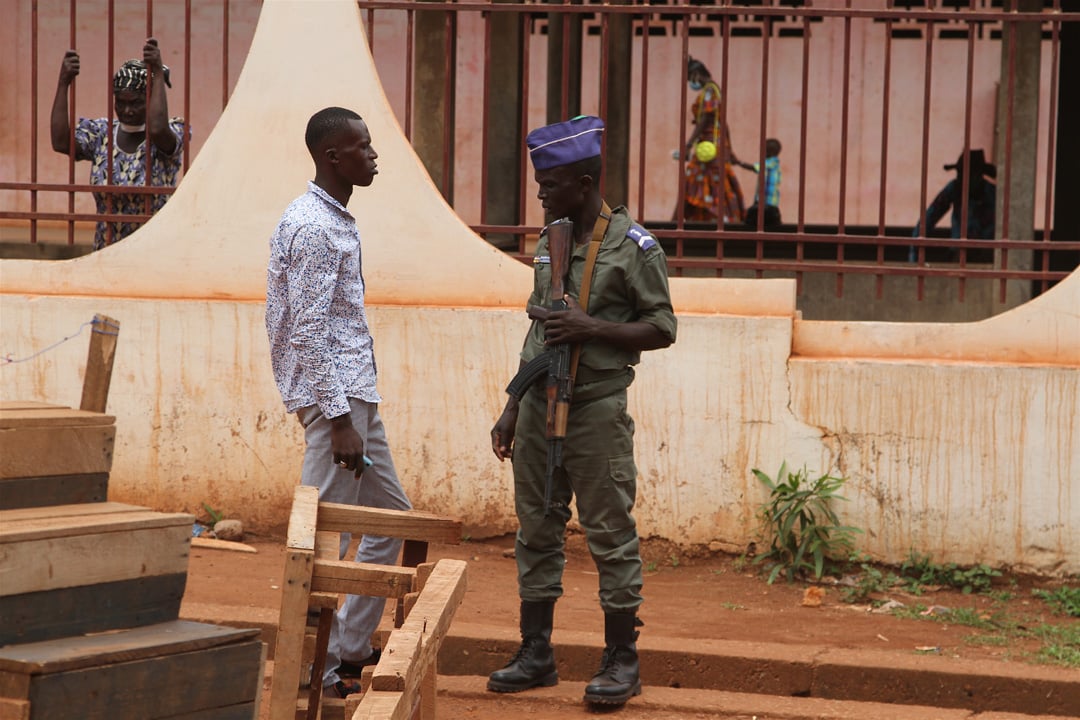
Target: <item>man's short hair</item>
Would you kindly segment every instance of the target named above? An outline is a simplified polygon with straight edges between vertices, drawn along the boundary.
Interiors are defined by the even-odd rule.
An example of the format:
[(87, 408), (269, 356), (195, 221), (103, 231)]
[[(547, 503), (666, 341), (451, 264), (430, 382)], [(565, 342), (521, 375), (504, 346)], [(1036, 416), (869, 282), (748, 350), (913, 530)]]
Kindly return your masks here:
[(598, 185), (601, 177), (603, 164), (601, 156), (594, 156), (571, 163), (565, 166), (566, 170), (575, 177), (579, 177), (587, 175), (592, 177), (594, 184)]
[(359, 114), (351, 110), (335, 106), (325, 108), (312, 115), (307, 124), (305, 135), (305, 141), (310, 153), (314, 154), (323, 143), (345, 129), (351, 120), (363, 120)]

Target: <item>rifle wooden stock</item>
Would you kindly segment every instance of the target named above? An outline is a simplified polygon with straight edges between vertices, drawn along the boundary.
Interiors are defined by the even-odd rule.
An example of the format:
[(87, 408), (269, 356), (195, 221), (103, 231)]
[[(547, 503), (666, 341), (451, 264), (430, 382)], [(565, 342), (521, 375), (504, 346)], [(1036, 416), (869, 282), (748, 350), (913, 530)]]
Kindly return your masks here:
[[(546, 435), (549, 440), (565, 438), (572, 389), (570, 373), (571, 346), (565, 343), (554, 347), (555, 353), (550, 366), (546, 392), (547, 402)], [(565, 300), (566, 284), (574, 242), (573, 237), (573, 222), (561, 218), (550, 224), (547, 229), (548, 246), (551, 270), (550, 311), (566, 310), (568, 306)]]

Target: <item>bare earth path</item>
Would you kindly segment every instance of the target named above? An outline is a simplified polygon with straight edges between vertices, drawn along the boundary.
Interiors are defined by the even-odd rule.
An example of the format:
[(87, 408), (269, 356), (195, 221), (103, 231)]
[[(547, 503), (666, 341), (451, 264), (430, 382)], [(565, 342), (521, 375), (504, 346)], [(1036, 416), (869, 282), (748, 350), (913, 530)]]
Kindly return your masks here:
[[(697, 557), (684, 557), (663, 542), (645, 542), (642, 553), (647, 565), (642, 635), (692, 652), (696, 642), (733, 640), (791, 645), (793, 653), (807, 647), (894, 652), (900, 664), (926, 654), (1016, 666), (1039, 647), (1035, 640), (1013, 638), (1005, 645), (994, 639), (993, 619), (1006, 616), (1034, 624), (1078, 622), (1055, 614), (1031, 594), (1032, 586), (1055, 588), (1059, 583), (1020, 577), (1016, 584), (1004, 583), (991, 595), (967, 595), (947, 589), (916, 597), (893, 592), (890, 596), (908, 604), (971, 610), (991, 624), (986, 629), (868, 612), (870, 608), (843, 603), (837, 587), (826, 587), (821, 607), (803, 607), (805, 584), (766, 584), (755, 568), (730, 555), (704, 553)], [(193, 548), (182, 614), (199, 618), (219, 614), (273, 623), (276, 619), (284, 561), (283, 541), (269, 538), (247, 538), (259, 550), (256, 554)], [(518, 604), (511, 536), (453, 546), (432, 546), (430, 558), (451, 557), (469, 560), (468, 591), (453, 624), (504, 639), (516, 629)], [(579, 696), (584, 683), (566, 679), (556, 688), (513, 698), (473, 692), (479, 670), (472, 679), (450, 678), (440, 686), (439, 717), (487, 720), (522, 715), (532, 718), (596, 717), (572, 698)], [(597, 577), (580, 536), (570, 537), (564, 596), (556, 606), (554, 645), (586, 632), (602, 634), (603, 618), (596, 599)], [(618, 716), (624, 720), (743, 716), (707, 711), (708, 698), (701, 698), (702, 715), (685, 708), (663, 709), (664, 692), (654, 691), (650, 701), (648, 686), (680, 687), (678, 675), (643, 677), (647, 696), (633, 700)], [(687, 699), (689, 690), (678, 690), (679, 698)], [(452, 669), (440, 666), (440, 673), (455, 674)]]

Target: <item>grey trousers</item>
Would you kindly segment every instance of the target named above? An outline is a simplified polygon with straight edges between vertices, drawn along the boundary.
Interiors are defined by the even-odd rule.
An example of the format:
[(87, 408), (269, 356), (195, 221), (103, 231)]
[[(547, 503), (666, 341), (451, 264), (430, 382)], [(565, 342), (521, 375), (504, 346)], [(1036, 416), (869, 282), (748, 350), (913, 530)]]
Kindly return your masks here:
[[(366, 455), (374, 462), (357, 480), (352, 471), (342, 469), (333, 462), (331, 443), (331, 424), (316, 405), (297, 410), (297, 416), (305, 431), (306, 447), (302, 472), (302, 485), (319, 487), (320, 501), (408, 511), (412, 507), (398, 479), (377, 405), (349, 397), (352, 423), (364, 442)], [(385, 598), (365, 596), (348, 595), (334, 618), (322, 684), (327, 687), (338, 681), (337, 669), (342, 659), (353, 661), (363, 660), (372, 653), (371, 637), (380, 622), (385, 606)], [(390, 565), (396, 563), (403, 542), (397, 539), (365, 535), (360, 542), (355, 561)], [(350, 534), (342, 533), (339, 556), (344, 560), (351, 538)]]

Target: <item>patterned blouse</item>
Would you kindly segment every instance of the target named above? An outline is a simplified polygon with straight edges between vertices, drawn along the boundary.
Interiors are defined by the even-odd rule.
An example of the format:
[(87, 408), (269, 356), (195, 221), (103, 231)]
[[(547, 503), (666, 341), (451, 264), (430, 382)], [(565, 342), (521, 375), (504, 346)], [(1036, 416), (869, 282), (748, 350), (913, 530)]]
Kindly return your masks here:
[(272, 368), (288, 413), (316, 403), (328, 419), (350, 413), (349, 396), (373, 403), (382, 401), (377, 391), (373, 342), (365, 315), (360, 235), (349, 211), (313, 182), (308, 182), (309, 191), (289, 204), (271, 238), (267, 282), (266, 317)]
[[(109, 185), (107, 145), (111, 145), (113, 152), (112, 185), (139, 186), (146, 184), (145, 139), (133, 153), (128, 153), (119, 147), (116, 138), (120, 123), (114, 119), (112, 126), (112, 137), (107, 140), (108, 118), (80, 118), (75, 130), (76, 160), (91, 160), (90, 181), (93, 185)], [(184, 133), (184, 118), (170, 118), (169, 126), (177, 141), (176, 151), (170, 156), (166, 156), (155, 147), (151, 149), (153, 160), (151, 186), (176, 186), (183, 159)], [(168, 200), (169, 195), (111, 194), (111, 202), (104, 193), (94, 193), (98, 214), (143, 214), (145, 198), (150, 197), (150, 214), (156, 213)], [(97, 223), (93, 249), (98, 250), (129, 235), (142, 225), (142, 221), (109, 223), (102, 221)], [(110, 224), (112, 228), (111, 238), (108, 228)]]

